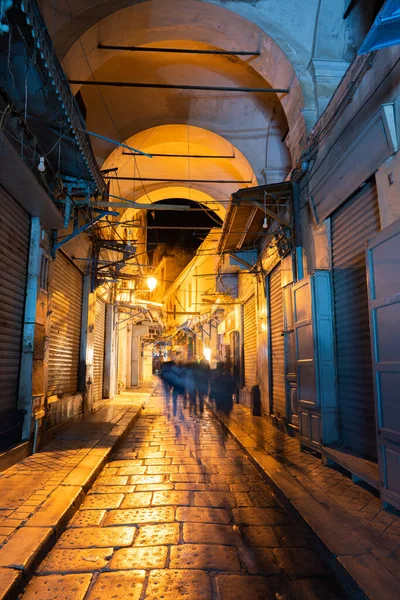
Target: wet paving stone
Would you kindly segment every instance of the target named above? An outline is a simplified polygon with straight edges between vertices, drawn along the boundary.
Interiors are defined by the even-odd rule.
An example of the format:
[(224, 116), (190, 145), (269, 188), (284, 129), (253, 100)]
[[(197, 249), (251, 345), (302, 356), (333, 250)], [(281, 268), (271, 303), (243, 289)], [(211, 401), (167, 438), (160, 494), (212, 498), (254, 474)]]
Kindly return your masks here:
[(278, 599), (291, 600), (289, 583), (282, 578), (254, 576), (238, 575), (217, 575), (216, 580), (216, 584), (219, 596), (219, 600), (237, 600), (240, 598), (248, 598), (252, 600), (276, 600)]
[(206, 410), (202, 416), (189, 414), (189, 409), (179, 410), (177, 418), (166, 411), (161, 398), (155, 396), (104, 469), (53, 549), (39, 566), (36, 575), (20, 600), (239, 600), (343, 600), (334, 583), (304, 534), (276, 501), (275, 495), (236, 444), (227, 437), (211, 413)]
[(157, 506), (169, 505), (182, 506), (186, 506), (190, 504), (190, 496), (189, 492), (181, 491), (157, 491), (159, 492), (154, 492), (153, 496), (152, 505)]
[(212, 600), (212, 594), (211, 581), (208, 574), (203, 571), (198, 571), (174, 570), (155, 570), (150, 572), (148, 584), (145, 597), (146, 600), (175, 600), (178, 598), (185, 598), (185, 600)]
[(145, 507), (149, 507), (151, 503), (152, 497), (152, 492), (139, 492), (141, 491), (130, 494), (127, 494), (124, 499), (121, 505), (121, 508)]
[(232, 572), (241, 570), (241, 568), (236, 549), (232, 547), (220, 545), (192, 544), (184, 544), (171, 547), (170, 567), (173, 569), (197, 569), (217, 571), (225, 571)]
[(124, 466), (117, 469), (117, 475), (122, 476), (129, 475), (127, 476), (140, 474), (141, 475), (145, 473), (146, 471), (146, 466), (138, 466), (132, 465), (134, 466)]
[(240, 529), (244, 541), (248, 546), (259, 547), (279, 547), (280, 543), (272, 527), (264, 526), (248, 526)]
[(178, 473), (179, 466), (175, 465), (159, 465), (157, 466), (151, 466), (147, 467), (147, 473), (150, 475), (169, 474), (174, 473)]
[(236, 498), (232, 493), (228, 492), (195, 492), (195, 506), (200, 507), (236, 507), (237, 503)]
[(135, 571), (125, 571), (101, 573), (98, 577), (86, 600), (140, 600), (146, 575), (145, 571)]
[(283, 524), (285, 525), (290, 521), (284, 510), (276, 508), (267, 508), (263, 509), (259, 508), (247, 508), (233, 509), (232, 511), (235, 522), (241, 525), (278, 525)]
[(165, 567), (167, 558), (168, 550), (168, 546), (151, 546), (149, 547), (141, 547), (125, 548), (117, 551), (108, 566), (109, 569), (117, 570), (136, 569), (161, 569)]
[(107, 509), (118, 508), (121, 504), (124, 498), (124, 494), (108, 494), (98, 494), (88, 495), (83, 503), (80, 508), (80, 510), (93, 509)]
[(227, 524), (231, 521), (226, 510), (222, 509), (210, 508), (186, 507), (177, 508), (176, 515), (176, 520), (184, 522), (191, 522), (214, 523)]
[(167, 545), (177, 544), (179, 541), (180, 527), (178, 523), (161, 523), (163, 524), (149, 525), (140, 525), (138, 535), (135, 539), (134, 546), (154, 546), (166, 544)]
[(100, 525), (106, 513), (106, 510), (80, 510), (71, 521), (67, 527), (83, 527), (96, 526)]
[(160, 484), (165, 482), (165, 476), (163, 475), (143, 475), (139, 476), (131, 476), (129, 479), (131, 484)]
[(46, 575), (34, 578), (28, 586), (24, 596), (24, 600), (83, 600), (91, 581), (92, 575), (88, 574), (76, 575), (78, 574), (68, 574), (64, 575)]
[(100, 476), (96, 483), (103, 486), (109, 485), (111, 486), (120, 485), (124, 485), (128, 483), (128, 476), (117, 476), (119, 475), (111, 476), (103, 475), (101, 476)]
[(183, 540), (188, 543), (209, 544), (217, 544), (237, 546), (241, 545), (242, 541), (238, 529), (228, 525), (197, 523), (184, 523), (183, 528)]
[(94, 485), (89, 492), (88, 495), (97, 494), (127, 494), (135, 492), (136, 486), (134, 485)]
[(65, 549), (54, 549), (49, 555), (41, 564), (38, 570), (38, 574), (63, 572), (67, 573), (74, 572), (85, 572), (99, 570), (105, 567), (112, 556), (114, 549), (112, 548), (78, 549), (71, 550)]
[(56, 547), (59, 548), (87, 548), (114, 547), (131, 546), (137, 529), (133, 527), (89, 527), (87, 528), (72, 528), (67, 530), (61, 537)]
[(270, 575), (277, 575), (281, 573), (281, 570), (271, 549), (267, 548), (248, 548), (244, 547), (240, 549), (240, 554), (246, 566), (246, 569), (249, 574)]
[(296, 578), (319, 577), (327, 574), (327, 570), (317, 554), (312, 550), (304, 548), (275, 548), (273, 551), (278, 562), (281, 567), (290, 578)]
[(172, 507), (152, 507), (150, 508), (144, 508), (120, 510), (113, 510), (108, 513), (105, 520), (105, 525), (120, 525), (125, 524), (173, 522), (175, 519), (175, 509)]
[(140, 491), (160, 491), (173, 490), (174, 488), (174, 484), (172, 483), (152, 483), (148, 484), (138, 484), (135, 489), (139, 492)]

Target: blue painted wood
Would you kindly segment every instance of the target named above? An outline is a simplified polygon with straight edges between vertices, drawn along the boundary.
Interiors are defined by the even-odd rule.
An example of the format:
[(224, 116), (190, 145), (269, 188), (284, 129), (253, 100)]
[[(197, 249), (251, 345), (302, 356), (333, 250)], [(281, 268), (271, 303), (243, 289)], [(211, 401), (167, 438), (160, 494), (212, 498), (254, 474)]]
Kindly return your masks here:
[(313, 306), (314, 338), (316, 357), (316, 381), (318, 401), (321, 408), (322, 420), (322, 444), (330, 444), (337, 443), (339, 438), (337, 389), (336, 378), (334, 344), (332, 294), (331, 275), (329, 271), (316, 271), (312, 276)]
[(367, 266), (372, 358), (377, 431), (378, 458), (380, 475), (381, 497), (383, 504), (389, 504), (400, 510), (400, 403), (399, 399), (400, 379), (400, 219), (390, 226), (379, 232), (367, 246)]

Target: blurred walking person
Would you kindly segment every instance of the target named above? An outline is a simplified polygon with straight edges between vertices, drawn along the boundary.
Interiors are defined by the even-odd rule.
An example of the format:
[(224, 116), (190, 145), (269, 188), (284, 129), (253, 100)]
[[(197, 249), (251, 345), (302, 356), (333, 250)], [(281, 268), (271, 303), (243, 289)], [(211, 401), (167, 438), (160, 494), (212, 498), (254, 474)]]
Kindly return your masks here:
[(210, 374), (210, 366), (208, 362), (203, 358), (198, 365), (195, 371), (195, 381), (199, 399), (199, 403), (200, 413), (204, 413), (204, 405), (205, 399), (209, 392)]
[(233, 409), (233, 394), (236, 388), (236, 384), (234, 379), (226, 367), (225, 363), (219, 362), (216, 369), (213, 374), (210, 387), (210, 398), (214, 400), (218, 410), (229, 416)]
[(177, 402), (179, 396), (185, 397), (185, 387), (186, 371), (183, 365), (179, 365), (174, 363), (171, 370), (172, 389), (173, 409), (173, 415), (176, 416), (177, 410)]

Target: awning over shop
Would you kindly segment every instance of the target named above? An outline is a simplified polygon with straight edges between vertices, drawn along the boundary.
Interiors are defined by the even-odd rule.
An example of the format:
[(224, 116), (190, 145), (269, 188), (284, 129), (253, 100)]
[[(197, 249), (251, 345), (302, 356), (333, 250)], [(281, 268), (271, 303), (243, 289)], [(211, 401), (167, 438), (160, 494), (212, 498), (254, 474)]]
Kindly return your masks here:
[(205, 324), (209, 324), (213, 322), (216, 324), (220, 322), (221, 316), (224, 312), (224, 308), (220, 306), (216, 306), (218, 307), (213, 307), (213, 309), (204, 313), (195, 316), (188, 319), (183, 323), (177, 327), (177, 330), (185, 332), (194, 336), (197, 336), (202, 329)]
[(232, 195), (232, 200), (226, 218), (217, 252), (234, 253), (241, 250), (254, 248), (261, 237), (267, 233), (272, 223), (276, 222), (288, 230), (292, 231), (292, 182), (286, 182), (241, 189)]

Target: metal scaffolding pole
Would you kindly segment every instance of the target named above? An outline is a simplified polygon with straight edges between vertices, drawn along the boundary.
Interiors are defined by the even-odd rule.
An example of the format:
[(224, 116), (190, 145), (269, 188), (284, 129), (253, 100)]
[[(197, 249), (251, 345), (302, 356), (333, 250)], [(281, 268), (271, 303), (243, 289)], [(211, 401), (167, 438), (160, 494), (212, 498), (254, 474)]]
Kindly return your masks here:
[(132, 46), (124, 46), (116, 45), (98, 44), (98, 49), (137, 52), (173, 53), (184, 54), (213, 55), (243, 56), (260, 56), (260, 51), (234, 51), (206, 49), (195, 49), (173, 48), (167, 48)]
[(207, 183), (230, 184), (243, 184), (252, 183), (252, 180), (206, 180), (188, 179), (166, 178), (161, 178), (153, 177), (155, 178), (135, 177), (114, 176), (104, 175), (108, 180), (131, 181), (142, 181), (149, 182), (153, 181), (168, 182), (176, 182), (183, 183), (181, 182), (194, 183)]
[(189, 85), (179, 84), (165, 84), (134, 82), (110, 81), (78, 80), (69, 80), (70, 85), (82, 85), (106, 87), (119, 87), (136, 88), (159, 89), (173, 89), (213, 91), (217, 91), (259, 93), (289, 93), (289, 88), (260, 88), (238, 87), (214, 86)]
[[(203, 159), (233, 159), (236, 157), (233, 155), (202, 155), (180, 154), (153, 153), (152, 152), (152, 157), (178, 158)], [(129, 156), (141, 156), (141, 153), (137, 153), (125, 151), (121, 154)], [(109, 173), (116, 168), (107, 170)], [(106, 171), (101, 171), (105, 173)]]

